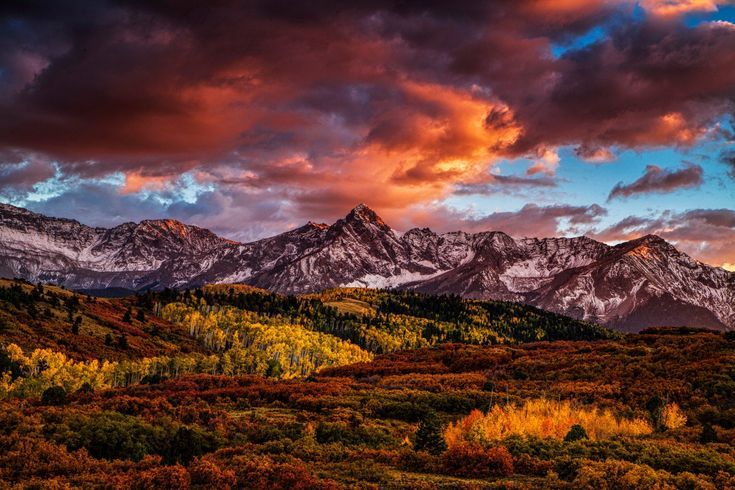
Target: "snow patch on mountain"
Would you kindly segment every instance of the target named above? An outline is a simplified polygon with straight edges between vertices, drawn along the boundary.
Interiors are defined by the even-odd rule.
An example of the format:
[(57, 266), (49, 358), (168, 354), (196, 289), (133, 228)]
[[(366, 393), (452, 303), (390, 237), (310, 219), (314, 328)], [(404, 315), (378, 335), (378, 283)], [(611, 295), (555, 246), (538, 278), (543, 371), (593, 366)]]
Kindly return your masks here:
[(428, 279), (439, 275), (446, 271), (439, 271), (429, 274), (425, 274), (403, 270), (402, 269), (399, 273), (391, 276), (384, 276), (376, 274), (368, 274), (363, 276), (348, 283), (341, 284), (340, 287), (356, 287), (379, 288), (395, 288), (404, 284)]
[(657, 236), (649, 236), (612, 246), (585, 237), (567, 238), (514, 238), (503, 232), (466, 233), (461, 231), (439, 234), (427, 228), (415, 228), (401, 234), (394, 231), (370, 208), (361, 204), (332, 225), (310, 222), (301, 227), (276, 236), (245, 244), (224, 239), (204, 229), (171, 220), (147, 220), (140, 223), (125, 223), (110, 229), (88, 227), (74, 220), (51, 218), (7, 205), (0, 205), (0, 275), (22, 277), (31, 281), (56, 282), (70, 288), (97, 288), (192, 287), (207, 283), (245, 283), (283, 293), (297, 294), (341, 286), (414, 289), (431, 293), (456, 294), (471, 298), (521, 301), (581, 319), (596, 321), (633, 330), (652, 325), (682, 324), (735, 329), (735, 274), (694, 260)]

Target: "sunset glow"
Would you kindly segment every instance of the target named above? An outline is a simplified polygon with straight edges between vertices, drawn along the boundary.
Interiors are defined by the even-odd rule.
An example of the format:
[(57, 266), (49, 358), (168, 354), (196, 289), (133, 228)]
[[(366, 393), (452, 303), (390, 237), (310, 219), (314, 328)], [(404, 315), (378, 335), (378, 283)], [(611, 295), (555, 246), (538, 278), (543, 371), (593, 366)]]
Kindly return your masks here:
[(699, 260), (733, 270), (735, 259), (735, 29), (735, 6), (730, 1), (700, 0), (465, 2), (395, 2), (378, 0), (350, 2), (225, 1), (205, 8), (194, 2), (82, 2), (69, 9), (53, 3), (0, 7), (0, 201), (49, 215), (80, 219), (84, 224), (106, 226), (149, 218), (171, 218), (205, 227), (228, 238), (249, 242), (309, 222), (332, 222), (360, 202), (366, 202), (398, 231), (427, 226), (437, 230), (501, 230), (513, 236), (585, 235), (611, 243), (654, 233)]

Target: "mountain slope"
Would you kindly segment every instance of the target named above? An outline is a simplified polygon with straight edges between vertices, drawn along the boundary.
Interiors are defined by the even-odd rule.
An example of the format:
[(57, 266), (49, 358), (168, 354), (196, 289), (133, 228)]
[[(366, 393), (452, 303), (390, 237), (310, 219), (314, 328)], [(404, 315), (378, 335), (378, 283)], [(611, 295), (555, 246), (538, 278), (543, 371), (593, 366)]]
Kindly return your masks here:
[(514, 238), (502, 232), (438, 234), (428, 229), (413, 229), (403, 234), (395, 232), (369, 207), (360, 204), (344, 218), (331, 225), (312, 223), (273, 237), (246, 244), (229, 241), (203, 229), (167, 219), (123, 224), (111, 229), (92, 228), (71, 220), (50, 218), (7, 205), (0, 205), (0, 275), (21, 277), (33, 281), (54, 282), (73, 289), (190, 287), (207, 283), (243, 283), (286, 294), (300, 294), (341, 286), (413, 289), (421, 292), (457, 294), (467, 298), (519, 301), (584, 320), (596, 321), (628, 331), (659, 325), (688, 325), (727, 329), (735, 329), (735, 274), (697, 262), (658, 237), (650, 236), (613, 246), (584, 237), (568, 238)]
[(192, 265), (208, 266), (199, 262), (202, 257), (213, 258), (223, 249), (233, 247), (235, 243), (217, 236), (208, 230), (183, 224), (174, 220), (148, 220), (137, 223), (125, 223), (110, 229), (88, 227), (74, 220), (50, 218), (8, 205), (0, 205), (0, 275), (63, 284), (71, 288), (86, 288), (123, 287), (138, 289), (150, 283), (177, 284), (187, 283), (195, 271)]

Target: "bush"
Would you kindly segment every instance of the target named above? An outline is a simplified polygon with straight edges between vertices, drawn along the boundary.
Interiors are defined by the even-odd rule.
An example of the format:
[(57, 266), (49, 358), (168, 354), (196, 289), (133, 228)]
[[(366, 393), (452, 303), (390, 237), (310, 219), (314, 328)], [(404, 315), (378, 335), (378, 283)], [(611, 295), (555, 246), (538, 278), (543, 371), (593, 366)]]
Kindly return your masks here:
[(433, 472), (438, 466), (438, 457), (426, 452), (418, 452), (414, 451), (409, 448), (403, 448), (398, 452), (396, 461), (390, 462), (398, 467), (398, 468), (414, 472)]
[(205, 459), (197, 459), (192, 462), (188, 469), (191, 477), (191, 482), (196, 485), (206, 488), (215, 488), (224, 490), (228, 490), (236, 486), (237, 482), (236, 476), (234, 470), (222, 470), (217, 464)]
[(564, 480), (570, 481), (575, 479), (579, 473), (582, 466), (582, 460), (566, 456), (556, 459), (554, 465), (554, 469), (558, 476)]
[(395, 445), (396, 441), (392, 436), (379, 428), (360, 425), (356, 426), (340, 423), (320, 422), (316, 429), (316, 439), (320, 444), (339, 443), (355, 446), (365, 446), (373, 448), (378, 448), (387, 445)]
[(167, 450), (164, 455), (164, 461), (170, 463), (176, 462), (187, 463), (195, 457), (215, 450), (219, 446), (219, 442), (215, 436), (195, 426), (192, 427), (182, 426), (176, 432), (170, 440)]
[(536, 476), (544, 476), (554, 468), (551, 462), (536, 458), (526, 454), (522, 454), (513, 460), (514, 472), (517, 474)]
[(186, 469), (179, 465), (173, 466), (164, 466), (141, 472), (135, 482), (133, 488), (142, 490), (154, 488), (164, 490), (185, 490), (190, 488), (191, 480), (190, 476)]
[(611, 488), (625, 490), (636, 490), (644, 488), (651, 489), (667, 489), (671, 488), (712, 490), (716, 488), (707, 480), (690, 473), (684, 472), (674, 475), (666, 471), (656, 470), (648, 466), (619, 461), (594, 462), (587, 461), (580, 469), (578, 474), (571, 484), (576, 488), (592, 489)]
[(513, 459), (509, 452), (503, 447), (484, 448), (478, 444), (461, 444), (450, 448), (442, 455), (442, 465), (444, 472), (457, 476), (482, 478), (491, 477), (509, 476), (513, 474)]
[(146, 385), (152, 385), (159, 384), (168, 380), (168, 377), (162, 375), (158, 373), (153, 373), (155, 374), (150, 374), (145, 376), (141, 379), (140, 384)]
[(565, 442), (572, 442), (589, 438), (587, 432), (580, 424), (576, 424), (571, 427), (569, 431), (566, 435), (564, 439)]
[(312, 474), (306, 465), (298, 459), (289, 458), (285, 461), (275, 461), (266, 456), (246, 457), (238, 461), (237, 473), (238, 483), (245, 488), (267, 488), (273, 490), (301, 490), (333, 489), (337, 486), (329, 481), (322, 481)]
[(408, 422), (417, 422), (423, 419), (430, 410), (427, 405), (408, 401), (383, 401), (371, 400), (367, 406), (376, 417), (401, 420)]
[(675, 430), (685, 426), (687, 421), (687, 417), (676, 403), (666, 404), (661, 413), (661, 423), (664, 428), (668, 430)]
[(76, 436), (68, 441), (67, 445), (70, 450), (85, 448), (92, 456), (111, 460), (116, 459), (130, 459), (138, 461), (148, 454), (154, 453), (156, 448), (164, 444), (160, 443), (166, 436), (159, 430), (135, 417), (123, 415), (115, 412), (100, 412), (90, 417), (73, 422), (70, 426)]
[(67, 394), (65, 389), (60, 386), (54, 386), (45, 390), (42, 395), (41, 401), (43, 405), (62, 405), (66, 403), (66, 398)]

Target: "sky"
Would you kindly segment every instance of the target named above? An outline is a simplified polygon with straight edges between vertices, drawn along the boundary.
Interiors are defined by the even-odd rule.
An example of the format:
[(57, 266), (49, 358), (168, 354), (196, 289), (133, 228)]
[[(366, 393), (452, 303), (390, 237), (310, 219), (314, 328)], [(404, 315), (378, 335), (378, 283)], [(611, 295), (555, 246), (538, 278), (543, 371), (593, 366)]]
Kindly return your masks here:
[(712, 0), (605, 0), (461, 1), (418, 0), (288, 1), (9, 1), (0, 4), (0, 201), (49, 215), (74, 218), (89, 225), (106, 226), (152, 218), (172, 218), (208, 228), (232, 239), (248, 241), (279, 233), (311, 221), (334, 222), (361, 201), (373, 208), (397, 231), (426, 226), (440, 232), (500, 230), (514, 236), (587, 236), (611, 243), (656, 233), (700, 261), (735, 271), (735, 3)]

